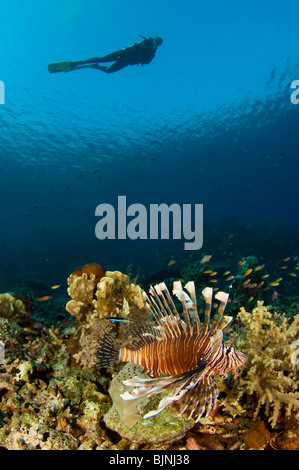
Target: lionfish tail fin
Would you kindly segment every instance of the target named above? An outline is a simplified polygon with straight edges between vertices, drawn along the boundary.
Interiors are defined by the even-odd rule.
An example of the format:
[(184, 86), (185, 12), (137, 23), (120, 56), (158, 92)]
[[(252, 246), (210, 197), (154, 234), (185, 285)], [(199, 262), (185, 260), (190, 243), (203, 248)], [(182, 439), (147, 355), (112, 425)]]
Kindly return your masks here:
[(99, 342), (98, 347), (98, 366), (104, 368), (113, 366), (120, 362), (120, 350), (122, 346), (120, 342), (114, 338), (112, 334), (105, 333)]

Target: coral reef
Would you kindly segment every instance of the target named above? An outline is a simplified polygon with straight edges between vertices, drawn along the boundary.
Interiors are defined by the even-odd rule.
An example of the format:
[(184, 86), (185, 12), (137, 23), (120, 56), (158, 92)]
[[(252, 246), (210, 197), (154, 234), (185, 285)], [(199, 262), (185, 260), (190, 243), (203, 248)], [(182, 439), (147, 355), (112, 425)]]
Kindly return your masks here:
[(299, 389), (298, 384), (299, 372), (297, 357), (298, 351), (299, 315), (295, 316), (291, 322), (285, 315), (270, 312), (262, 301), (258, 301), (257, 306), (252, 312), (248, 312), (242, 307), (238, 316), (243, 325), (240, 336), (236, 343), (245, 353), (248, 359), (247, 367), (233, 386), (233, 392), (238, 400), (246, 394), (247, 402), (250, 397), (255, 409), (253, 418), (257, 417), (262, 407), (272, 427), (276, 425), (281, 412), (285, 411), (287, 416), (294, 414), (298, 416), (299, 408)]
[(126, 317), (137, 315), (143, 321), (145, 306), (141, 288), (120, 272), (105, 272), (92, 263), (76, 270), (68, 279), (71, 299), (67, 305), (70, 321), (62, 302), (55, 304), (55, 315), (51, 316), (53, 304), (45, 302), (41, 305), (32, 302), (32, 312), (28, 310), (22, 297), (14, 294), (0, 294), (0, 340), (5, 346), (5, 361), (0, 366), (0, 446), (9, 449), (56, 450), (60, 449), (141, 450), (259, 449), (299, 449), (299, 430), (298, 421), (299, 399), (298, 382), (299, 330), (298, 299), (293, 299), (284, 316), (283, 312), (286, 302), (278, 308), (264, 306), (260, 301), (252, 312), (242, 308), (229, 333), (237, 335), (236, 344), (248, 357), (247, 366), (237, 380), (221, 379), (217, 384), (221, 392), (217, 407), (196, 424), (191, 420), (177, 419), (177, 410), (168, 407), (159, 414), (147, 419), (142, 419), (143, 415), (157, 406), (159, 398), (152, 397), (124, 402), (120, 396), (124, 390), (123, 380), (136, 375), (138, 366), (130, 364), (99, 370), (97, 366), (98, 340), (103, 331), (103, 323), (114, 332), (118, 340), (122, 333), (122, 323), (103, 321), (107, 316)]

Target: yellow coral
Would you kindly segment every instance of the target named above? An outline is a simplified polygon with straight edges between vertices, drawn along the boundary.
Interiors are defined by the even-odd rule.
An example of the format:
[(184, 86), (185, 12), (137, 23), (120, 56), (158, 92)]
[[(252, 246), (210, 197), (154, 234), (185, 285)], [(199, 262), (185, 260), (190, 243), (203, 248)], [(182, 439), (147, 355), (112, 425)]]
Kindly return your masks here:
[(94, 274), (87, 275), (86, 273), (83, 273), (82, 276), (76, 276), (75, 274), (71, 274), (68, 279), (68, 293), (73, 300), (69, 301), (66, 306), (67, 311), (76, 317), (80, 321), (84, 320), (91, 308), (94, 295), (94, 290), (96, 286), (96, 278)]
[(95, 274), (88, 275), (84, 272), (81, 277), (73, 274), (68, 278), (69, 287), (68, 292), (72, 300), (69, 301), (66, 306), (67, 311), (73, 315), (81, 322), (91, 322), (93, 318), (105, 318), (106, 316), (117, 315), (125, 316), (129, 314), (131, 304), (136, 305), (138, 309), (143, 307), (145, 303), (140, 286), (130, 283), (128, 276), (118, 271), (107, 271), (97, 284)]
[(97, 300), (93, 300), (93, 306), (96, 311), (99, 318), (105, 318), (106, 316), (115, 315), (127, 316), (130, 312), (130, 305), (135, 304), (140, 310), (145, 304), (145, 303), (140, 286), (130, 283), (128, 276), (118, 271), (113, 272), (107, 271), (105, 276), (99, 282), (97, 286), (96, 295)]
[(78, 344), (75, 345), (74, 352), (74, 359), (84, 367), (94, 367), (97, 362), (97, 353), (99, 336), (103, 335), (103, 328), (108, 326), (103, 324), (102, 320), (109, 316), (119, 316), (123, 317), (128, 315), (133, 311), (140, 310), (145, 307), (146, 303), (143, 294), (142, 288), (134, 283), (131, 283), (129, 277), (119, 271), (107, 271), (104, 276), (98, 280), (93, 273), (88, 274), (84, 272), (77, 275), (74, 273), (68, 277), (68, 281), (69, 287), (68, 292), (72, 299), (67, 303), (66, 308), (68, 312), (75, 316), (80, 323), (81, 328), (78, 331)]
[(288, 415), (293, 411), (299, 412), (298, 365), (294, 363), (292, 354), (294, 353), (294, 341), (299, 335), (299, 315), (295, 316), (291, 323), (285, 315), (269, 312), (262, 301), (258, 301), (257, 306), (252, 312), (248, 312), (242, 307), (238, 315), (243, 325), (242, 333), (236, 344), (247, 356), (247, 366), (242, 375), (235, 383), (233, 391), (237, 393), (237, 399), (245, 394), (250, 395), (256, 395), (258, 400), (255, 411), (256, 418), (262, 405), (265, 405), (265, 411), (273, 427), (276, 425), (280, 410), (285, 409)]
[(19, 299), (15, 298), (14, 296), (9, 293), (2, 293), (4, 294), (0, 294), (0, 316), (8, 319), (12, 319), (16, 313), (25, 308), (23, 302)]

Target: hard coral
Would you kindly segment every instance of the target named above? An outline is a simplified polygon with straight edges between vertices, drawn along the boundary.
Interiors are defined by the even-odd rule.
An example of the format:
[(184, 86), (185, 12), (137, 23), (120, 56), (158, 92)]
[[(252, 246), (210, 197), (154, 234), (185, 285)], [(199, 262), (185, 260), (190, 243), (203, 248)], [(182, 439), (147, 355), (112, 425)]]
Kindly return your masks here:
[(251, 312), (247, 312), (242, 306), (238, 316), (244, 326), (240, 337), (237, 341), (237, 346), (242, 348), (243, 352), (247, 355), (247, 366), (240, 378), (234, 382), (233, 391), (237, 393), (237, 399), (245, 394), (256, 400), (254, 416), (256, 418), (262, 406), (265, 405), (265, 412), (271, 425), (275, 427), (280, 411), (285, 411), (288, 416), (293, 410), (297, 415), (299, 411), (298, 365), (294, 359), (294, 345), (299, 334), (299, 315), (294, 316), (292, 323), (285, 316), (274, 312), (273, 314), (264, 306), (262, 301), (257, 301), (257, 307)]
[(105, 275), (97, 283), (97, 276), (93, 273), (88, 275), (85, 271), (80, 277), (73, 273), (68, 279), (69, 286), (68, 291), (73, 300), (69, 301), (66, 306), (67, 311), (73, 315), (81, 322), (87, 321), (90, 322), (92, 318), (96, 317), (101, 319), (107, 316), (116, 315), (120, 314), (124, 316), (128, 315), (132, 303), (136, 304), (138, 308), (142, 308), (145, 304), (142, 294), (142, 289), (137, 285), (130, 283), (128, 276), (118, 271), (113, 272), (107, 271)]
[(67, 311), (76, 317), (79, 322), (77, 344), (72, 345), (76, 358), (77, 363), (80, 362), (83, 367), (94, 367), (97, 360), (96, 356), (97, 352), (99, 335), (101, 335), (104, 326), (102, 320), (109, 316), (119, 316), (123, 317), (128, 315), (134, 310), (142, 309), (145, 305), (145, 301), (143, 297), (143, 292), (140, 286), (130, 282), (129, 277), (118, 271), (107, 271), (103, 277), (98, 282), (94, 273), (88, 274), (85, 272), (78, 276), (73, 273), (68, 280), (69, 287), (68, 292), (72, 299), (67, 303), (66, 307)]
[(4, 294), (0, 294), (0, 316), (5, 318), (9, 320), (13, 319), (15, 315), (25, 308), (23, 302), (9, 293), (2, 293)]

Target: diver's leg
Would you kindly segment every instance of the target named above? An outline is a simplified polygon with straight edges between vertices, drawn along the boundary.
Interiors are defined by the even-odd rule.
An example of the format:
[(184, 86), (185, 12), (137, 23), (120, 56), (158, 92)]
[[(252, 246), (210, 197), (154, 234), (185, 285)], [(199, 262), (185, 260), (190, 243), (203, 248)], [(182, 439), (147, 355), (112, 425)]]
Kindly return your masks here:
[(115, 62), (109, 66), (105, 66), (97, 64), (85, 65), (77, 67), (78, 68), (92, 68), (106, 72), (108, 74), (118, 71), (127, 66), (129, 64), (122, 62)]
[(118, 60), (123, 56), (124, 50), (120, 50), (107, 55), (106, 55), (102, 57), (95, 57), (84, 61), (82, 62), (86, 64), (90, 63), (94, 63), (113, 62)]
[(124, 62), (118, 61), (116, 61), (108, 67), (107, 66), (106, 73), (112, 73), (120, 70), (129, 65), (129, 64)]
[(73, 67), (69, 70), (66, 71), (69, 72), (75, 70), (87, 68), (92, 68), (104, 71), (106, 72), (108, 68), (107, 66), (101, 66), (97, 64), (92, 64), (88, 65), (80, 65)]

